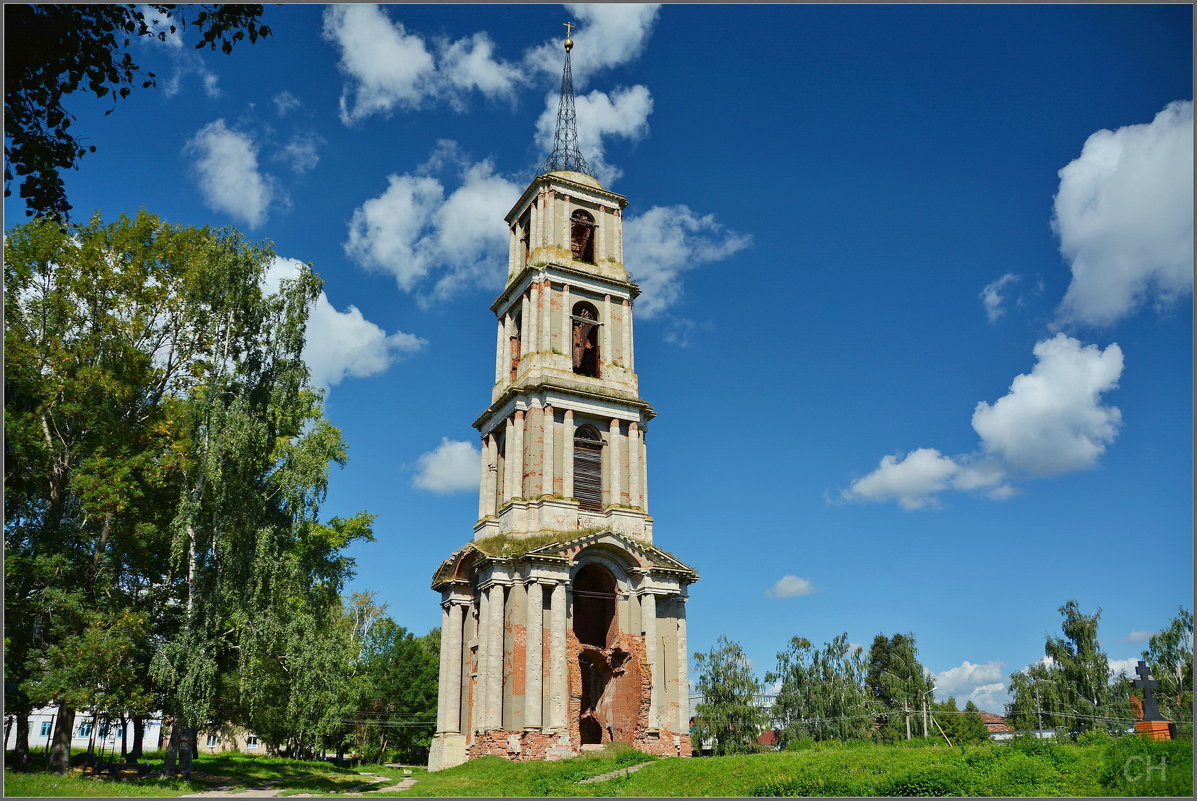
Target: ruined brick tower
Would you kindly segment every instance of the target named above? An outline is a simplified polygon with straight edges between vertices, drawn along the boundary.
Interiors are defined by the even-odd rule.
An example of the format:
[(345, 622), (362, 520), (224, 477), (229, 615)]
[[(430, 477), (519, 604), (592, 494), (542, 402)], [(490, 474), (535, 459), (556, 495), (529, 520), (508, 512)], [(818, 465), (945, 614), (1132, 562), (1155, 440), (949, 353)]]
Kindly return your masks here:
[(653, 408), (639, 397), (633, 350), (632, 305), (639, 292), (623, 264), (622, 214), (627, 198), (604, 189), (578, 151), (568, 40), (554, 152), (506, 217), (510, 239), (506, 287), (491, 307), (497, 318), (495, 382), (489, 406), (474, 423), (482, 443), (479, 515), (473, 541), (452, 554), (435, 572), (431, 587), (441, 594), (443, 611), (437, 730), (430, 751), (429, 770), (439, 770), (488, 753), (516, 760), (557, 759), (616, 739), (657, 755), (690, 755), (686, 621), (687, 586), (699, 578), (694, 570), (653, 545), (653, 520), (648, 513), (646, 432)]

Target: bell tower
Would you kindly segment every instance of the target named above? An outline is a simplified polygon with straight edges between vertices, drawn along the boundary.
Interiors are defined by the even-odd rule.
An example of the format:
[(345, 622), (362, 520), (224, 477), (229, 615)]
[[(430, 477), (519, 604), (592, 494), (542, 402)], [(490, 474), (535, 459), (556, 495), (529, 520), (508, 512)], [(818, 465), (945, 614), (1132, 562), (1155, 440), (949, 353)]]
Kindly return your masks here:
[(640, 396), (635, 371), (632, 308), (639, 291), (624, 267), (622, 224), (627, 198), (604, 188), (578, 150), (570, 55), (573, 42), (567, 37), (554, 150), (506, 216), (509, 238), (506, 286), (490, 308), (496, 317), (495, 374), (489, 405), (473, 423), (481, 435), (481, 482), (473, 541), (454, 553), (435, 573), (432, 586), (443, 598), (439, 720), (428, 763), (434, 771), (486, 753), (518, 760), (568, 757), (583, 748), (619, 739), (651, 753), (686, 756), (690, 754), (685, 599), (698, 573), (653, 545), (653, 520), (648, 511), (646, 432), (655, 411)]

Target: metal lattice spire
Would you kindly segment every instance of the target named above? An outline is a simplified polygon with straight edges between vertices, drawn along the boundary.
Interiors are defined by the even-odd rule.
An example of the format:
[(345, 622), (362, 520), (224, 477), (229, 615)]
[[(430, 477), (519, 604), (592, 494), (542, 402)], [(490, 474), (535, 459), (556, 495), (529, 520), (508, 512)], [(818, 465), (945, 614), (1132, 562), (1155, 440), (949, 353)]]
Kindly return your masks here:
[(543, 173), (559, 170), (576, 171), (596, 178), (593, 169), (581, 154), (578, 145), (575, 106), (570, 54), (573, 44), (570, 34), (574, 25), (566, 22), (567, 37), (564, 43), (565, 55), (553, 150), (541, 166), (539, 172)]

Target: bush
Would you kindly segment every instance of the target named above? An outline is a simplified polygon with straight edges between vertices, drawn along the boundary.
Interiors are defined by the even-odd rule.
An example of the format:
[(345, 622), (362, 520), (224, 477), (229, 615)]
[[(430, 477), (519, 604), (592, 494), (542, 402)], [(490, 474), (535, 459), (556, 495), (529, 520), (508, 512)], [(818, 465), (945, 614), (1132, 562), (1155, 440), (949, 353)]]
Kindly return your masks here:
[(906, 772), (881, 782), (876, 786), (876, 794), (884, 796), (919, 797), (955, 797), (977, 795), (977, 783), (966, 769), (954, 766), (934, 766)]
[(1102, 729), (1094, 728), (1080, 734), (1076, 740), (1077, 744), (1083, 746), (1102, 746), (1107, 745), (1113, 741), (1113, 739), (1108, 732)]
[(809, 777), (803, 776), (796, 778), (766, 782), (752, 788), (748, 794), (754, 797), (817, 797), (840, 796), (864, 796), (869, 794), (867, 787), (864, 783), (840, 776)]
[(1191, 796), (1193, 792), (1192, 759), (1192, 740), (1153, 741), (1129, 735), (1107, 746), (1099, 776), (1100, 785), (1112, 795), (1157, 796)]

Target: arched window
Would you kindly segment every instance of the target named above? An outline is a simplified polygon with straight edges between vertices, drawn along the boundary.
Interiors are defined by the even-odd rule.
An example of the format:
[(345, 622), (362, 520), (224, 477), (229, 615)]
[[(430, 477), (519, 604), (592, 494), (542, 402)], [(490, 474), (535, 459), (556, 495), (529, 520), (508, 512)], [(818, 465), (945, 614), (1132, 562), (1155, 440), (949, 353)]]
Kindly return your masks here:
[(590, 426), (582, 426), (577, 429), (574, 440), (574, 496), (578, 500), (580, 509), (591, 511), (602, 511), (602, 460), (601, 451), (603, 442), (598, 432)]
[(596, 227), (593, 217), (586, 211), (580, 209), (573, 212), (571, 216), (571, 248), (573, 259), (589, 263), (594, 263), (594, 243)]
[(591, 563), (582, 567), (575, 576), (573, 582), (573, 626), (579, 643), (605, 648), (614, 633), (616, 586), (614, 578), (606, 568), (598, 564)]
[(510, 382), (515, 382), (521, 356), (522, 315), (517, 313), (513, 313), (514, 330), (510, 340), (511, 369), (509, 378)]
[(599, 378), (598, 312), (594, 306), (586, 302), (579, 302), (573, 306), (572, 318), (573, 322), (572, 337), (572, 364), (574, 373)]
[(527, 211), (520, 219), (518, 223), (519, 240), (521, 244), (522, 258), (521, 265), (527, 265), (530, 253), (530, 211)]

